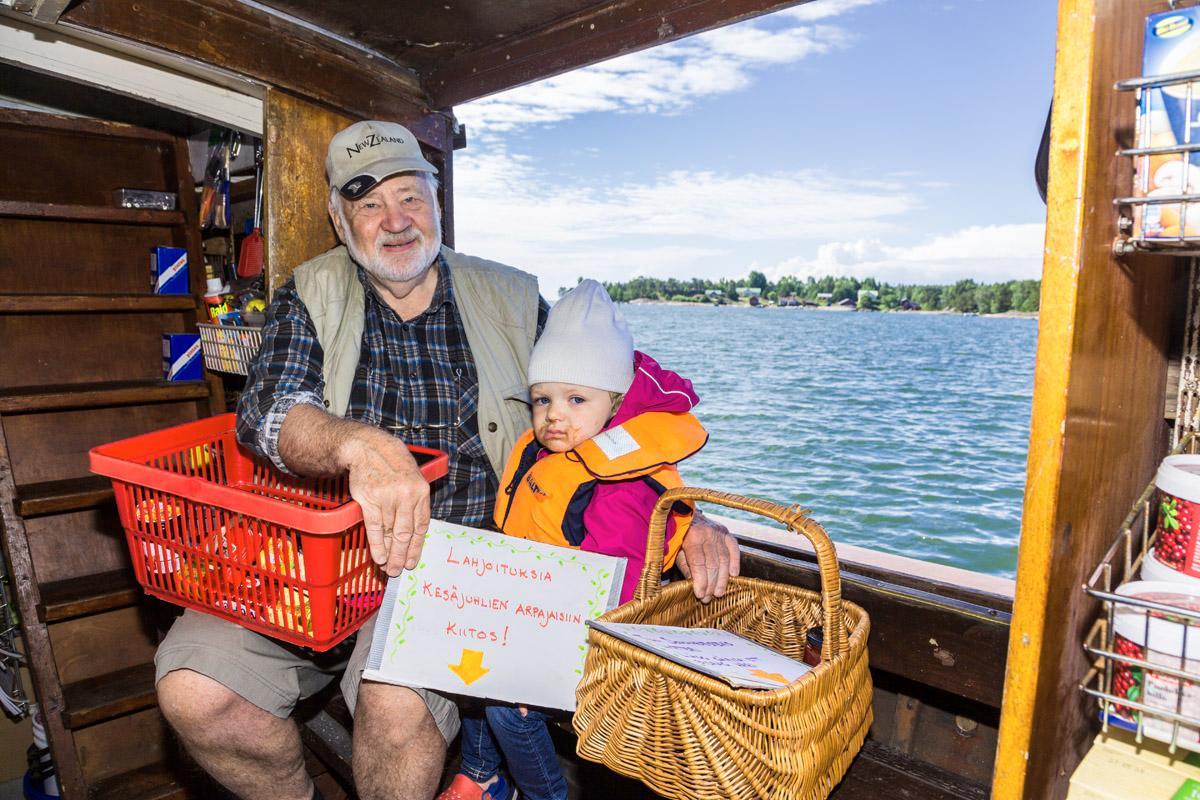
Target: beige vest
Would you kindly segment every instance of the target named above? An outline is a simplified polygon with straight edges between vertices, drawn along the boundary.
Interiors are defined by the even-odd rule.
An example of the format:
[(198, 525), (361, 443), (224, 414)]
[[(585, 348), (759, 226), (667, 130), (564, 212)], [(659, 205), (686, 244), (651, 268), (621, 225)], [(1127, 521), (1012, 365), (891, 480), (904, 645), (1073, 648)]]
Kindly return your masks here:
[[(479, 384), (478, 424), (483, 445), (497, 476), (502, 473), (509, 453), (522, 433), (529, 428), (531, 420), (526, 375), (529, 355), (535, 339), (539, 296), (535, 277), (505, 265), (464, 255), (442, 246), (441, 253), (450, 268), (455, 299), (477, 369)], [(329, 411), (339, 417), (345, 416), (360, 355), (365, 318), (365, 291), (346, 248), (340, 245), (298, 266), (294, 273), (297, 292), (313, 321), (324, 355), (323, 368), (325, 400)]]

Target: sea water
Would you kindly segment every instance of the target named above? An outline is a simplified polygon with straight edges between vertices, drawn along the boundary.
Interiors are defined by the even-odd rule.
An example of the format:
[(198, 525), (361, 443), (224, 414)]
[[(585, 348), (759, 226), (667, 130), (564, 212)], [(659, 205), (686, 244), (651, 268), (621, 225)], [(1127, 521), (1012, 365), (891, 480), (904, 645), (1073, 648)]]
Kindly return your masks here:
[[(1036, 319), (911, 313), (839, 312), (768, 308), (622, 304), (638, 347), (692, 381), (702, 401), (694, 411), (711, 434), (708, 445), (680, 468), (687, 483), (810, 508), (835, 541), (1007, 577), (1014, 576), (1025, 475), (1037, 326)], [(712, 513), (754, 517), (711, 506)]]

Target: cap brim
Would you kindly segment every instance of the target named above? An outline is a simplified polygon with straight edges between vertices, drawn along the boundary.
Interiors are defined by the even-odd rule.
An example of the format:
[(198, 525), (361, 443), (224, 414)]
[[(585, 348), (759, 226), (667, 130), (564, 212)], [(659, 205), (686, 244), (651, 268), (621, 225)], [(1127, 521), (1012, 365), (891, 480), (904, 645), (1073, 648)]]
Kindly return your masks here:
[(392, 176), (407, 172), (426, 172), (437, 174), (438, 169), (424, 158), (395, 158), (378, 161), (372, 164), (366, 169), (343, 182), (338, 190), (346, 199), (355, 200), (369, 192), (375, 185)]

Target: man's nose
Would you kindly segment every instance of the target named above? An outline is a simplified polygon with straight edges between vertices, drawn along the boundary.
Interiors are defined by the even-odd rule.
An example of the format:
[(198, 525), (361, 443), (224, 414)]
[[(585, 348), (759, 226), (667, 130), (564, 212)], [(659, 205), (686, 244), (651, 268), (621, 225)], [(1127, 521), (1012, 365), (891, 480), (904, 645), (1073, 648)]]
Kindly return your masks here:
[(385, 207), (384, 225), (386, 230), (395, 233), (406, 230), (411, 224), (412, 218), (399, 203), (387, 203)]

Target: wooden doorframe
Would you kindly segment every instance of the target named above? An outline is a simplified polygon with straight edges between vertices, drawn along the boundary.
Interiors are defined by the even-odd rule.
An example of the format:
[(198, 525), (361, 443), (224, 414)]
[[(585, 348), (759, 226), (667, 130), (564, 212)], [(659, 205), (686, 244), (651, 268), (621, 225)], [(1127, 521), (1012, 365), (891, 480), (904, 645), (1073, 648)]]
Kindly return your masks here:
[(996, 800), (1064, 798), (1070, 776), (1097, 732), (1095, 706), (1077, 688), (1087, 669), (1081, 642), (1098, 608), (1080, 589), (1115, 536), (1119, 524), (1165, 454), (1167, 429), (1163, 411), (1173, 278), (1178, 274), (1176, 260), (1165, 256), (1114, 257), (1111, 246), (1118, 229), (1113, 197), (1129, 194), (1131, 165), (1114, 154), (1132, 138), (1134, 97), (1113, 91), (1113, 82), (1139, 74), (1144, 16), (1165, 9), (1165, 3), (1148, 0), (1064, 0), (1060, 2), (1051, 143), (1047, 230), (1027, 478), (1003, 710), (993, 787)]

